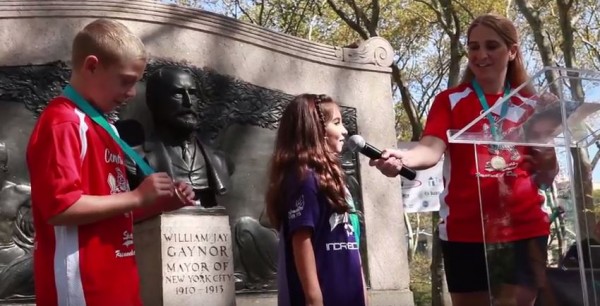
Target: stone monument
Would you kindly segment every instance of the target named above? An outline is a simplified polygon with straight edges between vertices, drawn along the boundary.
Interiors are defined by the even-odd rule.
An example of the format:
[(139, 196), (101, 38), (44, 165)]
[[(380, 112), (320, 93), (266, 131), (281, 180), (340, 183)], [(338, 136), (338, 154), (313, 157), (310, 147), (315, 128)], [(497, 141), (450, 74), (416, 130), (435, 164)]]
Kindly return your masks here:
[(198, 305), (235, 306), (235, 287), (233, 269), (233, 256), (231, 246), (231, 233), (227, 215), (220, 213), (213, 215), (200, 207), (188, 207), (177, 211), (169, 212), (137, 224), (134, 231), (134, 239), (136, 246), (136, 258), (140, 267), (142, 298), (144, 305), (152, 306), (171, 305)]
[[(18, 104), (31, 118), (16, 123), (14, 134), (27, 140), (35, 116), (66, 83), (71, 41), (77, 30), (97, 17), (114, 18), (122, 22), (142, 38), (152, 56), (147, 72), (138, 92), (145, 93), (145, 83), (155, 71), (166, 66), (175, 66), (186, 69), (194, 79), (198, 97), (196, 114), (200, 123), (197, 133), (202, 144), (221, 153), (216, 155), (227, 156), (225, 165), (235, 165), (235, 171), (227, 170), (230, 183), (226, 193), (214, 193), (216, 206), (210, 207), (210, 200), (188, 212), (180, 211), (138, 225), (136, 231), (168, 227), (171, 218), (185, 217), (228, 218), (230, 226), (229, 240), (233, 248), (227, 255), (233, 254), (237, 305), (275, 305), (276, 233), (262, 217), (268, 158), (271, 152), (278, 120), (282, 110), (293, 95), (306, 92), (325, 93), (342, 102), (345, 123), (354, 127), (352, 133), (359, 133), (379, 148), (395, 146), (394, 118), (389, 78), (394, 52), (383, 38), (372, 38), (352, 48), (333, 47), (272, 32), (256, 26), (202, 11), (142, 0), (126, 1), (108, 0), (99, 5), (91, 1), (61, 1), (47, 3), (24, 1), (0, 2), (0, 39), (4, 44), (0, 51), (0, 117), (8, 105)], [(409, 286), (405, 231), (401, 200), (400, 181), (387, 179), (368, 167), (365, 160), (350, 153), (344, 153), (344, 168), (349, 175), (349, 184), (363, 214), (363, 261), (371, 305), (413, 305)], [(151, 143), (154, 125), (144, 94), (139, 94), (130, 106), (112, 115), (114, 119), (137, 119), (131, 114), (147, 114), (139, 119)], [(24, 144), (5, 142), (9, 152), (8, 177), (24, 168)], [(161, 248), (145, 255), (161, 256), (161, 262), (185, 262), (183, 258), (173, 256), (169, 259), (168, 247), (191, 246), (188, 242), (166, 242), (163, 234)], [(199, 215), (196, 210), (210, 210), (222, 205), (227, 216)], [(164, 269), (159, 272), (176, 281), (179, 276)], [(163, 280), (159, 274), (143, 277), (149, 281)], [(143, 249), (146, 242), (139, 233), (136, 242)], [(212, 269), (211, 275), (229, 275), (231, 270), (220, 273)], [(0, 119), (1, 134), (8, 122)], [(23, 164), (12, 167), (11, 162), (20, 159)], [(140, 270), (150, 265), (140, 259)], [(13, 290), (12, 296), (25, 296), (18, 290)], [(17, 202), (28, 203), (16, 196), (9, 196)], [(217, 262), (221, 260), (218, 253), (210, 260)], [(12, 205), (0, 199), (0, 207)], [(18, 214), (12, 214), (10, 219), (13, 225)], [(26, 179), (14, 184), (27, 186)], [(211, 242), (201, 244), (208, 251)], [(193, 230), (202, 235), (201, 227)], [(175, 284), (162, 288), (171, 290)]]

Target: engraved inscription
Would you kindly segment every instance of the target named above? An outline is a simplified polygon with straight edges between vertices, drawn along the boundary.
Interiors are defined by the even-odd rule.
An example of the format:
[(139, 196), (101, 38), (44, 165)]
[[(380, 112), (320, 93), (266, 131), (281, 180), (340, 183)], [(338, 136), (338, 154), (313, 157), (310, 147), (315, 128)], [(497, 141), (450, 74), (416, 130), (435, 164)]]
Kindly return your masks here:
[(232, 262), (231, 233), (194, 233), (186, 232), (164, 231), (162, 235), (163, 245), (164, 274), (163, 284), (171, 290), (173, 294), (180, 296), (207, 295), (216, 295), (224, 293), (234, 285), (234, 279)]

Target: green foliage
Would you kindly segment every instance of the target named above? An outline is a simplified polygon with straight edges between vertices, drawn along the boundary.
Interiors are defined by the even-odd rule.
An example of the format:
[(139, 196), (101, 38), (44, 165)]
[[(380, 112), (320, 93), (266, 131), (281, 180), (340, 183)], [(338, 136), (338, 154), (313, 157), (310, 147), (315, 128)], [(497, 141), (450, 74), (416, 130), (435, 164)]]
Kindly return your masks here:
[(413, 293), (415, 306), (430, 306), (432, 301), (431, 290), (431, 279), (430, 266), (431, 262), (429, 258), (423, 254), (416, 254), (413, 258), (410, 264), (410, 289)]
[(400, 141), (406, 142), (410, 141), (411, 137), (411, 126), (407, 118), (406, 112), (402, 107), (400, 103), (394, 105), (395, 112), (396, 114), (395, 118), (396, 128), (397, 139)]

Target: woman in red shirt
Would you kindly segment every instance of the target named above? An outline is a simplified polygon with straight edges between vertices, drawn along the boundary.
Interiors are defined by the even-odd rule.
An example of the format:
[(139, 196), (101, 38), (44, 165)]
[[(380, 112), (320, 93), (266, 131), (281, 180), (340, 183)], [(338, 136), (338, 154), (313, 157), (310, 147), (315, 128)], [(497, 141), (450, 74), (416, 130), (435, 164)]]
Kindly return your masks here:
[[(517, 146), (479, 145), (448, 143), (447, 130), (461, 130), (500, 100), (513, 89), (527, 82), (529, 77), (524, 67), (516, 29), (510, 20), (500, 16), (489, 14), (476, 18), (468, 29), (468, 65), (461, 84), (438, 94), (431, 106), (423, 136), (418, 145), (409, 151), (386, 150), (382, 158), (370, 163), (387, 176), (395, 176), (403, 165), (417, 170), (433, 167), (445, 153), (444, 167), (445, 190), (440, 197), (441, 204), (439, 229), (449, 290), (455, 306), (489, 305), (493, 303), (516, 305), (533, 305), (543, 282), (549, 226), (548, 214), (542, 210), (544, 199), (539, 193), (540, 186), (551, 184), (558, 169), (554, 150)], [(537, 102), (529, 98), (534, 91), (526, 87), (504, 107), (495, 107), (489, 116), (468, 129), (474, 132), (490, 131), (509, 137), (520, 130), (533, 113)]]

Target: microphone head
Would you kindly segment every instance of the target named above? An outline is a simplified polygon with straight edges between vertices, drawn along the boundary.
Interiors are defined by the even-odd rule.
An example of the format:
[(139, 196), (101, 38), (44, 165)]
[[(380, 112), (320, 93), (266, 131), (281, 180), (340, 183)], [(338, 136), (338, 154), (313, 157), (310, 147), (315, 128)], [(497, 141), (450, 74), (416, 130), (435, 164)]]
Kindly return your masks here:
[(349, 150), (353, 152), (359, 152), (365, 147), (366, 143), (366, 142), (362, 136), (358, 135), (353, 135), (348, 139), (346, 143)]

